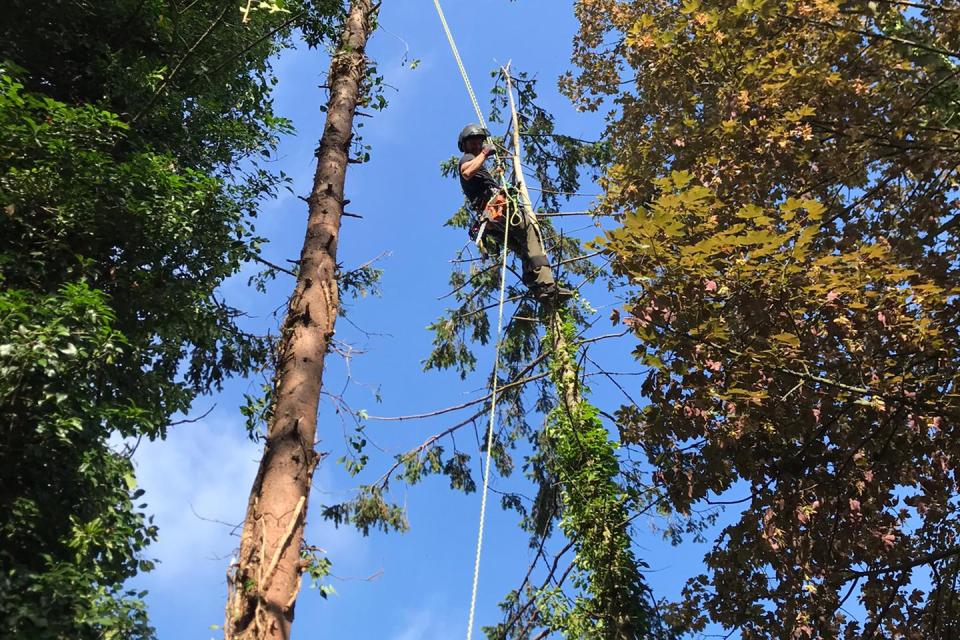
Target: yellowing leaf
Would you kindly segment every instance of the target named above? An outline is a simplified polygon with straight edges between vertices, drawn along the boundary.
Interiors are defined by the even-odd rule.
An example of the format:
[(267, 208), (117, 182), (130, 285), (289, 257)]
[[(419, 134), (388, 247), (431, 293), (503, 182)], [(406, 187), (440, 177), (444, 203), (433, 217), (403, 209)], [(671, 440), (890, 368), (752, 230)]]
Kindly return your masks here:
[(687, 171), (673, 171), (670, 176), (672, 183), (676, 188), (681, 189), (691, 182), (693, 175)]
[(775, 335), (770, 338), (776, 341), (787, 344), (793, 347), (799, 347), (800, 342), (796, 335), (790, 333), (784, 332)]
[(749, 204), (742, 207), (737, 212), (737, 216), (744, 219), (753, 219), (763, 215), (764, 212), (762, 208), (756, 205)]

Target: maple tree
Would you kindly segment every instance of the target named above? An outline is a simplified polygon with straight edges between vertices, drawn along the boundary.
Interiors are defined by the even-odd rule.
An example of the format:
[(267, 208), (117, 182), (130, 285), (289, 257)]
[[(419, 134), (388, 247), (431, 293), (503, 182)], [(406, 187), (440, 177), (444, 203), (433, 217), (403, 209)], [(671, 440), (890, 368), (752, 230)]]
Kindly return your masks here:
[[(704, 573), (691, 579), (668, 615), (678, 629), (698, 631), (715, 622), (746, 637), (947, 637), (955, 624), (957, 536), (957, 326), (957, 190), (960, 9), (957, 3), (728, 0), (580, 0), (574, 58), (579, 70), (561, 80), (565, 91), (585, 110), (610, 106), (608, 133), (614, 159), (605, 171), (603, 211), (622, 214), (622, 226), (601, 239), (632, 292), (623, 318), (640, 340), (634, 355), (650, 368), (643, 387), (649, 405), (620, 408), (621, 439), (644, 452), (674, 514), (691, 517), (697, 508), (726, 508), (728, 521), (706, 556)], [(849, 600), (859, 601), (862, 617), (845, 612)]]

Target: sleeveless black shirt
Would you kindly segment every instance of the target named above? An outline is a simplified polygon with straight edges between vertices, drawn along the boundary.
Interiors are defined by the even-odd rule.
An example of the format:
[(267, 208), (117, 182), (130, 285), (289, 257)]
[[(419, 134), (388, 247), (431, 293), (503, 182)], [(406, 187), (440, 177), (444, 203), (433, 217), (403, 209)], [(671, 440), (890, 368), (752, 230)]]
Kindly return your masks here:
[[(459, 175), (461, 187), (468, 200), (475, 209), (481, 209), (491, 197), (495, 191), (499, 188), (499, 184), (484, 166), (479, 170), (469, 179), (465, 179), (461, 171)], [(473, 154), (465, 153), (460, 160), (460, 167), (477, 157)]]

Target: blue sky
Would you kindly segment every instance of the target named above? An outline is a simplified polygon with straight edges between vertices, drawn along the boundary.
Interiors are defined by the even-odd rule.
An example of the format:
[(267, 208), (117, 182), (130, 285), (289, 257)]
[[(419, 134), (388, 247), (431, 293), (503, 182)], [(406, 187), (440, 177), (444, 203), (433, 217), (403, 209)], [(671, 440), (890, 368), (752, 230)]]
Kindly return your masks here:
[[(480, 361), (477, 374), (462, 382), (455, 373), (422, 373), (421, 361), (430, 353), (431, 334), (424, 328), (442, 313), (451, 258), (466, 239), (462, 231), (441, 226), (462, 200), (457, 182), (440, 177), (438, 163), (456, 153), (456, 134), (475, 117), (430, 0), (395, 0), (385, 3), (370, 48), (388, 84), (389, 109), (363, 121), (365, 142), (373, 146), (372, 162), (350, 166), (347, 181), (348, 210), (365, 217), (344, 221), (339, 257), (347, 269), (388, 251), (381, 296), (350, 303), (349, 319), (370, 337), (341, 320), (336, 337), (364, 352), (349, 362), (352, 381), (346, 393), (353, 407), (386, 416), (416, 413), (455, 404), (483, 394), (490, 354)], [(347, 498), (356, 482), (334, 463), (349, 427), (325, 400), (319, 422), (320, 450), (335, 452), (317, 469), (307, 541), (326, 550), (333, 563), (335, 596), (323, 601), (315, 590), (303, 589), (297, 608), (294, 638), (335, 637), (437, 640), (465, 635), (480, 497), (451, 492), (443, 478), (433, 478), (394, 497), (407, 504), (412, 530), (404, 535), (374, 534), (366, 538), (349, 528), (337, 530), (320, 520), (317, 507)], [(247, 440), (239, 407), (244, 393), (256, 393), (260, 379), (231, 381), (221, 394), (197, 400), (194, 416), (214, 408), (199, 422), (174, 427), (165, 443), (143, 443), (136, 456), (139, 480), (160, 528), (160, 540), (151, 551), (161, 562), (155, 571), (135, 579), (136, 586), (149, 589), (148, 606), (161, 640), (221, 638), (210, 626), (222, 623), (226, 570), (237, 539), (230, 524), (241, 522), (261, 448)], [(597, 116), (577, 113), (556, 91), (556, 78), (567, 68), (575, 22), (570, 1), (447, 0), (445, 9), (482, 104), (492, 83), (489, 71), (511, 59), (515, 68), (538, 75), (543, 104), (554, 112), (560, 131), (583, 138), (595, 137), (603, 125)], [(309, 193), (325, 95), (316, 87), (324, 82), (329, 58), (324, 53), (304, 49), (285, 53), (278, 62), (277, 111), (293, 120), (299, 133), (282, 142), (276, 165), (292, 177), (296, 194)], [(480, 581), (477, 627), (499, 621), (498, 602), (521, 578), (532, 556), (515, 514), (494, 508), (488, 511), (487, 536)], [(694, 545), (674, 550), (638, 521), (638, 554), (652, 565), (648, 580), (661, 595), (676, 595), (686, 578), (696, 573), (703, 549)], [(278, 263), (299, 256), (307, 206), (290, 193), (264, 205), (257, 231), (271, 240), (263, 256)], [(223, 296), (249, 313), (251, 329), (274, 330), (293, 281), (282, 275), (263, 296), (246, 286), (254, 266), (224, 285)], [(384, 452), (372, 451), (371, 472), (381, 473), (393, 457), (449, 423), (439, 420), (410, 423), (371, 423), (371, 435)], [(636, 370), (630, 338), (601, 349), (622, 370)], [(348, 376), (343, 360), (330, 356), (324, 388), (339, 392)], [(622, 402), (616, 391), (596, 384), (594, 401), (610, 409)], [(582, 219), (569, 219), (564, 228), (589, 240), (598, 233)], [(605, 316), (618, 300), (600, 290), (590, 295), (592, 304)], [(476, 454), (472, 433), (464, 434), (459, 445)], [(402, 64), (405, 57), (422, 61), (414, 70)], [(624, 379), (639, 397), (639, 378)], [(580, 211), (590, 204), (580, 199), (568, 207)], [(601, 321), (594, 333), (610, 332), (609, 322)], [(378, 387), (384, 402), (375, 404), (373, 389)]]

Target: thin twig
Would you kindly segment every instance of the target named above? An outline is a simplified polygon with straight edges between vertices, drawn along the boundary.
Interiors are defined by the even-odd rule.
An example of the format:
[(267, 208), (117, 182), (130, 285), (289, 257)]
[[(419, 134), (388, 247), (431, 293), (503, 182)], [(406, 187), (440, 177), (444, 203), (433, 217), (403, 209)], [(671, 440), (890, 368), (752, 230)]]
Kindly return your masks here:
[(863, 571), (853, 571), (843, 572), (840, 577), (846, 580), (865, 577), (875, 577), (886, 574), (910, 570), (919, 566), (926, 565), (955, 556), (960, 555), (960, 547), (955, 547), (938, 552), (932, 553), (920, 558), (883, 568)]
[(217, 405), (214, 404), (205, 412), (196, 418), (184, 419), (172, 422), (168, 424), (168, 427), (172, 426), (176, 426), (184, 424), (191, 424), (199, 422), (205, 418), (210, 415)]
[(601, 250), (588, 254), (571, 258), (559, 262), (554, 266), (561, 266), (583, 260), (587, 260), (591, 258), (595, 257), (604, 253), (605, 251)]
[[(483, 403), (492, 398), (493, 394), (492, 392), (479, 398), (457, 405), (425, 413), (392, 417), (368, 416), (367, 420), (373, 420), (389, 422), (393, 422), (415, 420), (438, 416), (458, 411), (478, 404)], [(549, 376), (548, 372), (543, 373), (519, 379), (501, 386), (497, 392), (502, 392), (510, 388), (521, 386), (525, 384)], [(540, 356), (533, 362), (535, 363), (543, 359), (545, 356)]]

